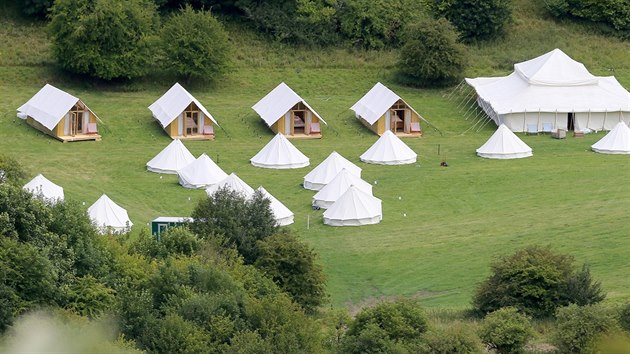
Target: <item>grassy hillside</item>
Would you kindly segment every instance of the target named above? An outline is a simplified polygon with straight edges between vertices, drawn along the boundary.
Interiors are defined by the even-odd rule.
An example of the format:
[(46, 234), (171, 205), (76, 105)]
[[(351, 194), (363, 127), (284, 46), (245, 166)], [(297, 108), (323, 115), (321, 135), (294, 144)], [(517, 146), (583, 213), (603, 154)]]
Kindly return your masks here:
[[(628, 219), (630, 162), (629, 156), (607, 156), (590, 152), (590, 147), (603, 133), (555, 141), (547, 135), (521, 136), (534, 150), (534, 157), (515, 161), (494, 161), (477, 158), (473, 152), (495, 131), (492, 124), (480, 124), (473, 118), (465, 119), (466, 110), (458, 107), (462, 97), (451, 90), (420, 90), (401, 87), (392, 81), (396, 52), (349, 51), (341, 49), (314, 50), (271, 43), (235, 24), (227, 26), (238, 49), (233, 72), (216, 84), (187, 87), (218, 120), (223, 129), (218, 129), (215, 142), (185, 142), (195, 156), (205, 151), (228, 173), (233, 171), (254, 187), (262, 185), (294, 211), (296, 223), (290, 227), (311, 243), (324, 261), (333, 306), (353, 306), (387, 296), (418, 295), (428, 307), (467, 308), (475, 285), (485, 277), (491, 260), (527, 244), (549, 244), (559, 251), (574, 255), (579, 262), (589, 262), (596, 278), (602, 280), (611, 302), (630, 299)], [(41, 24), (26, 23), (0, 16), (0, 152), (17, 157), (32, 174), (42, 173), (65, 188), (67, 197), (91, 205), (103, 192), (128, 210), (136, 233), (154, 217), (187, 215), (205, 192), (180, 188), (175, 176), (147, 173), (144, 164), (170, 142), (146, 108), (170, 87), (172, 80), (158, 76), (131, 83), (108, 85), (90, 83), (64, 75), (53, 67), (49, 45)], [(531, 58), (557, 47), (584, 64), (596, 75), (615, 75), (625, 87), (630, 87), (630, 44), (592, 34), (576, 24), (554, 22), (545, 16), (540, 1), (515, 1), (515, 19), (505, 39), (470, 47), (471, 63), (467, 76), (506, 74), (515, 62)], [(322, 225), (322, 212), (310, 210), (311, 192), (299, 187), (303, 177), (334, 149), (363, 168), (363, 179), (374, 184), (374, 194), (383, 200), (384, 218), (380, 225), (355, 228), (334, 228)], [(255, 168), (247, 162), (273, 136), (250, 107), (283, 80), (312, 105), (328, 123), (321, 140), (295, 141), (295, 145), (312, 159), (310, 168), (282, 171)], [(362, 164), (358, 157), (378, 138), (358, 123), (348, 108), (378, 81), (387, 84), (441, 131), (425, 127), (425, 137), (404, 141), (419, 154), (418, 164), (402, 166), (379, 166)], [(47, 81), (81, 98), (105, 122), (100, 127), (103, 141), (63, 144), (32, 129), (15, 116), (15, 109), (25, 102)], [(438, 166), (444, 158), (451, 164), (447, 169)]]

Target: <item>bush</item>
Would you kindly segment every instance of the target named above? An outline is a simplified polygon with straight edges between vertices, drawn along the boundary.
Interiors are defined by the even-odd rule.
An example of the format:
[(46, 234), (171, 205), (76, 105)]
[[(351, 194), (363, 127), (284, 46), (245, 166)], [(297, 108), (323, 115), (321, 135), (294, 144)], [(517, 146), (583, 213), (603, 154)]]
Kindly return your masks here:
[(264, 239), (274, 234), (278, 228), (273, 213), (270, 208), (270, 201), (257, 191), (252, 197), (248, 198), (228, 188), (221, 188), (211, 196), (200, 201), (191, 215), (194, 220), (191, 224), (191, 230), (202, 238), (209, 237), (222, 237), (228, 247), (235, 247), (243, 258), (246, 264), (253, 264), (258, 257), (259, 253), (256, 242)]
[(619, 311), (619, 323), (621, 328), (625, 331), (626, 331), (630, 332), (630, 303), (625, 303), (627, 304), (623, 305)]
[(594, 348), (596, 341), (601, 335), (606, 333), (613, 329), (615, 322), (613, 316), (597, 305), (579, 306), (573, 304), (559, 309), (556, 315), (556, 331), (554, 335), (554, 342), (562, 352), (573, 353), (582, 353), (589, 352)]
[(164, 58), (161, 62), (164, 68), (173, 72), (187, 81), (194, 78), (214, 81), (227, 71), (230, 61), (231, 49), (227, 34), (222, 25), (209, 11), (194, 11), (191, 6), (187, 6), (168, 19), (161, 32), (161, 45)]
[(444, 18), (437, 20), (425, 20), (412, 24), (407, 28), (403, 46), (400, 53), (400, 58), (398, 63), (399, 79), (402, 83), (414, 86), (436, 86), (449, 84), (461, 81), (467, 61), (465, 47), (456, 40), (458, 36), (452, 25)]
[(0, 184), (5, 183), (16, 185), (21, 185), (23, 181), (27, 176), (25, 171), (19, 162), (13, 158), (7, 155), (0, 154)]
[(481, 40), (494, 38), (502, 34), (505, 26), (511, 17), (511, 0), (438, 0), (431, 5), (433, 13), (438, 17), (444, 17), (450, 21), (458, 30), (461, 34), (464, 41), (471, 41), (477, 39)]
[(153, 38), (157, 21), (157, 14), (154, 4), (148, 0), (122, 0), (118, 1), (100, 0), (56, 0), (51, 10), (51, 21), (49, 25), (53, 46), (53, 52), (60, 66), (66, 70), (79, 74), (83, 74), (96, 78), (108, 80), (123, 78), (128, 79), (145, 75), (151, 68), (154, 56)]
[(463, 354), (482, 353), (482, 344), (478, 336), (470, 329), (460, 322), (454, 322), (443, 328), (437, 328), (431, 329), (423, 335), (422, 342), (421, 352), (429, 354)]
[(575, 0), (546, 0), (545, 5), (550, 14), (555, 17), (562, 18), (571, 17), (580, 19), (595, 23), (602, 23), (615, 30), (617, 34), (624, 38), (630, 38), (630, 2), (622, 0), (603, 0), (597, 1)]
[[(600, 286), (593, 282), (590, 275), (586, 276), (583, 272), (588, 272), (588, 268), (582, 268), (582, 272), (574, 272), (572, 257), (553, 253), (550, 249), (536, 246), (531, 246), (517, 251), (514, 255), (508, 256), (495, 262), (491, 266), (492, 274), (478, 288), (473, 300), (475, 307), (482, 313), (492, 312), (502, 307), (514, 306), (532, 316), (539, 318), (553, 315), (558, 307), (565, 306), (571, 303), (596, 303), (603, 299), (601, 292), (595, 291)], [(579, 284), (585, 289), (592, 289), (585, 291), (577, 291), (572, 284)]]
[(526, 343), (534, 334), (533, 328), (528, 317), (521, 313), (516, 308), (510, 307), (506, 307), (493, 312), (487, 315), (483, 322), (480, 332), (480, 337), (483, 342), (494, 348), (500, 353), (519, 353), (523, 351), (523, 347)]
[(258, 242), (259, 256), (254, 265), (269, 277), (298, 304), (307, 312), (313, 312), (322, 304), (326, 297), (325, 276), (321, 264), (317, 263), (317, 255), (308, 245), (302, 242), (293, 234), (286, 232), (281, 232)]
[(422, 334), (426, 332), (428, 328), (426, 317), (420, 306), (413, 300), (402, 299), (392, 303), (381, 303), (372, 308), (365, 309), (358, 314), (350, 325), (342, 344), (343, 351), (351, 353), (380, 352), (415, 352), (420, 344)]

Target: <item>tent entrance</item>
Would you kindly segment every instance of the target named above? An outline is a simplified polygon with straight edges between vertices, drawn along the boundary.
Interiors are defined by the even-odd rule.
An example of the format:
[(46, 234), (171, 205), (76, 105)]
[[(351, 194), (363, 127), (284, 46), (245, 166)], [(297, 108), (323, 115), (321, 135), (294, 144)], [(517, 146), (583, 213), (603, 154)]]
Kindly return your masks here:
[(184, 128), (185, 136), (192, 135), (199, 135), (199, 118), (200, 116), (199, 111), (192, 103), (184, 112), (183, 117), (184, 115)]
[(409, 126), (410, 120), (411, 119), (409, 110), (405, 103), (399, 100), (391, 107), (390, 112), (390, 130), (394, 133), (405, 133), (406, 131), (405, 127)]
[(292, 127), (291, 131), (291, 135), (302, 134), (306, 134), (306, 118), (307, 114), (306, 107), (300, 102), (293, 107), (291, 111), (291, 123)]
[(574, 114), (573, 112), (569, 112), (567, 116), (567, 130), (572, 131), (573, 131), (575, 127)]
[(78, 134), (83, 132), (83, 123), (84, 109), (77, 105), (76, 105), (70, 110), (69, 115), (70, 120), (69, 129), (69, 135), (74, 136)]

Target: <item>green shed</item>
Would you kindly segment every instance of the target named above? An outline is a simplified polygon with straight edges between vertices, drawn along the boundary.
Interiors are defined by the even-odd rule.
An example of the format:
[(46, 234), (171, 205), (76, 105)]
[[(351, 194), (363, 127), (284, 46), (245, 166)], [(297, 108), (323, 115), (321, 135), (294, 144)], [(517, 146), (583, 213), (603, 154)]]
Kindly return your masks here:
[(172, 227), (182, 226), (192, 221), (192, 219), (188, 217), (159, 217), (151, 221), (151, 234), (159, 240), (162, 233), (168, 229)]

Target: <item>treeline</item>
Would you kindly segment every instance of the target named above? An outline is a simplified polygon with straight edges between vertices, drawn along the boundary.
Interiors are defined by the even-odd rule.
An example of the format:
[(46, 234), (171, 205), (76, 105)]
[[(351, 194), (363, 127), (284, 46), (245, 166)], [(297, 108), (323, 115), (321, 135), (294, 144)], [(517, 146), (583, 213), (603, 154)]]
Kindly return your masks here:
[(630, 39), (630, 2), (626, 0), (600, 0), (596, 1), (576, 0), (545, 0), (545, 4), (547, 9), (552, 16), (559, 18), (578, 19), (598, 25), (603, 32), (607, 32), (625, 39)]

